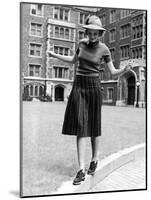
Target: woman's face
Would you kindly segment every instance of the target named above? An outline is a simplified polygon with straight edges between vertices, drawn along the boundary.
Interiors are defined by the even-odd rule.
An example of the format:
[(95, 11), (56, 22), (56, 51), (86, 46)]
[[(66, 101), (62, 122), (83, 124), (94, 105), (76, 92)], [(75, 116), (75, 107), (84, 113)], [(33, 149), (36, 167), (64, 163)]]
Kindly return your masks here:
[(88, 29), (87, 32), (88, 37), (90, 42), (94, 43), (95, 42), (99, 40), (99, 30), (92, 30)]

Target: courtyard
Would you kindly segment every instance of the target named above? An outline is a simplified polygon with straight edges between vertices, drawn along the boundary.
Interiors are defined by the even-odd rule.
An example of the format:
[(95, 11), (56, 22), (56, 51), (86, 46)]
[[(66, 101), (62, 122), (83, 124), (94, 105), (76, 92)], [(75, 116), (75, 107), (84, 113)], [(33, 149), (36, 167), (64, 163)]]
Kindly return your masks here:
[[(57, 190), (63, 182), (71, 179), (75, 176), (77, 168), (76, 141), (76, 136), (66, 136), (61, 134), (62, 125), (66, 106), (66, 102), (53, 102), (49, 103), (37, 102), (23, 102), (22, 117), (23, 117), (22, 136), (22, 170), (23, 174), (22, 179), (23, 196), (42, 195), (48, 195)], [(100, 151), (100, 160), (113, 153), (117, 152), (122, 149), (138, 144), (146, 142), (146, 113), (144, 108), (108, 106), (102, 106), (102, 131)], [(91, 158), (90, 145), (90, 141), (87, 137), (86, 162), (88, 167)]]

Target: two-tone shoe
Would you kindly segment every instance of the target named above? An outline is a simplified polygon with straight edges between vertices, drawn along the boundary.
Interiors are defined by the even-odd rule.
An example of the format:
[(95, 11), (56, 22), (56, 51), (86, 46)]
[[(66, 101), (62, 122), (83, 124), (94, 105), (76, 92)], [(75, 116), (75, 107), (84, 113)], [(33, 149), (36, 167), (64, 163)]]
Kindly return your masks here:
[(73, 181), (73, 185), (80, 185), (82, 181), (86, 180), (85, 179), (85, 173), (82, 169), (78, 171), (76, 176), (74, 180)]
[(98, 161), (91, 161), (87, 174), (90, 175), (94, 175), (95, 172), (98, 165)]

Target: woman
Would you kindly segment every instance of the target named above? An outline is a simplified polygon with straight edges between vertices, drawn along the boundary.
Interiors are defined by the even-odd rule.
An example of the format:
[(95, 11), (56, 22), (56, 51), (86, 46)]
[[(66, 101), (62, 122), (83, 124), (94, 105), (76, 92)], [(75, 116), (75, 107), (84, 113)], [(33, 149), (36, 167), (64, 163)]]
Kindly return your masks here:
[(73, 181), (73, 185), (77, 185), (84, 181), (86, 172), (85, 171), (85, 138), (90, 136), (91, 142), (92, 152), (92, 156), (89, 168), (86, 174), (94, 174), (98, 164), (99, 156), (99, 151), (101, 131), (101, 109), (102, 101), (101, 86), (99, 78), (100, 61), (103, 59), (112, 75), (119, 75), (124, 72), (130, 70), (130, 67), (126, 67), (123, 69), (115, 69), (112, 62), (110, 52), (108, 48), (105, 44), (100, 42), (100, 37), (104, 34), (105, 30), (102, 26), (100, 19), (95, 15), (88, 17), (84, 26), (86, 30), (87, 39), (80, 40), (76, 53), (72, 56), (65, 56), (56, 54), (51, 51), (48, 52), (49, 55), (62, 60), (63, 61), (73, 63), (78, 59), (79, 63), (78, 67), (76, 71), (76, 76), (74, 81), (72, 90), (69, 97), (64, 119), (62, 133), (69, 135), (77, 135), (77, 152), (79, 165), (79, 169), (76, 176)]

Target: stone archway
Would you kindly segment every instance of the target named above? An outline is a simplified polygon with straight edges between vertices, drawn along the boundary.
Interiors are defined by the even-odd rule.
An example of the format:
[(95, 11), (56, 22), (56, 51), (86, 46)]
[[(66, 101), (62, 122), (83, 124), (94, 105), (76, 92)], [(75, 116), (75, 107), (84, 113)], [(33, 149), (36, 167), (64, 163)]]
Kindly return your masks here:
[(63, 87), (60, 85), (59, 85), (55, 87), (55, 101), (64, 101), (64, 87)]
[(129, 70), (131, 71), (125, 73), (121, 76), (119, 76), (118, 83), (118, 88), (117, 93), (118, 91), (117, 98), (117, 103), (115, 104), (120, 105), (134, 105), (136, 100), (136, 85), (137, 77), (136, 73), (132, 70)]

